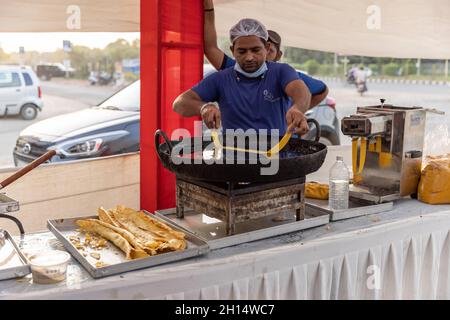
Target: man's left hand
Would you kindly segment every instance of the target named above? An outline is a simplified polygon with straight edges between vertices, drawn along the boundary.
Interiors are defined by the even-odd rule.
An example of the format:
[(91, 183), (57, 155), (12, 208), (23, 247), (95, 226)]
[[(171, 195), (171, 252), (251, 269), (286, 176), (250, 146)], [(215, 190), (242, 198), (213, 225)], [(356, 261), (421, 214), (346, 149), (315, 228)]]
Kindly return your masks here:
[(306, 134), (309, 130), (308, 124), (307, 123), (307, 119), (303, 113), (298, 109), (294, 106), (292, 106), (288, 111), (286, 114), (286, 119), (288, 127), (289, 128), (294, 128), (293, 134), (294, 133), (299, 135), (303, 135)]

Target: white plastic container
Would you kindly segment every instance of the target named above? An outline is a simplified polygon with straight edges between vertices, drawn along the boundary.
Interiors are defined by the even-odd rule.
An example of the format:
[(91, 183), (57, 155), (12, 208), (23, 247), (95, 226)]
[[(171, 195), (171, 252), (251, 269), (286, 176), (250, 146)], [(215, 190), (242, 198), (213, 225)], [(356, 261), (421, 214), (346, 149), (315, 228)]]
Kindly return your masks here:
[(329, 205), (330, 209), (337, 210), (348, 209), (349, 201), (349, 171), (343, 160), (343, 156), (337, 156), (335, 164), (331, 167), (329, 178)]
[(58, 250), (48, 250), (31, 255), (28, 259), (30, 263), (33, 279), (33, 283), (46, 284), (50, 284), (59, 282), (64, 280), (66, 277), (67, 266), (70, 259), (70, 255), (66, 252)]

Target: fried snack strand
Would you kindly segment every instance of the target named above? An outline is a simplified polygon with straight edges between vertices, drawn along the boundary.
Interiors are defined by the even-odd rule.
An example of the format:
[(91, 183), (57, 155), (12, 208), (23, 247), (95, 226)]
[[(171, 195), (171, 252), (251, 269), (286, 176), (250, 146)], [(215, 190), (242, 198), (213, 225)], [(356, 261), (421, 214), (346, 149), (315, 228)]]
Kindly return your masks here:
[(138, 250), (145, 251), (144, 249), (145, 249), (140, 240), (136, 237), (130, 232), (124, 229), (104, 222), (100, 220), (96, 222), (105, 227), (109, 228), (120, 235), (128, 241), (134, 248)]
[(98, 214), (100, 221), (102, 221), (111, 225), (115, 225), (113, 221), (106, 210), (102, 207), (98, 208)]
[(162, 241), (164, 245), (160, 249), (168, 249), (177, 250), (181, 250), (185, 249), (186, 245), (186, 241), (184, 239), (185, 234), (181, 232), (177, 232), (168, 226), (160, 222), (141, 211), (135, 211), (135, 210), (118, 206), (116, 210), (116, 217), (123, 220), (128, 220), (130, 221), (139, 228), (151, 233), (153, 235), (157, 237), (161, 237), (165, 240)]
[(87, 219), (85, 220), (77, 220), (76, 224), (86, 231), (93, 232), (110, 241), (119, 248), (126, 254), (126, 259), (130, 260), (144, 257), (148, 256), (146, 252), (142, 251), (143, 250), (133, 248), (129, 242), (121, 235), (110, 228), (103, 225), (99, 223), (99, 220), (91, 219)]
[(113, 211), (113, 215), (121, 225), (121, 228), (125, 229), (130, 232), (140, 240), (146, 252), (147, 252), (153, 255), (157, 253), (156, 250), (160, 245), (166, 241), (166, 239), (161, 237), (157, 237), (143, 230), (138, 227), (125, 216), (122, 216)]

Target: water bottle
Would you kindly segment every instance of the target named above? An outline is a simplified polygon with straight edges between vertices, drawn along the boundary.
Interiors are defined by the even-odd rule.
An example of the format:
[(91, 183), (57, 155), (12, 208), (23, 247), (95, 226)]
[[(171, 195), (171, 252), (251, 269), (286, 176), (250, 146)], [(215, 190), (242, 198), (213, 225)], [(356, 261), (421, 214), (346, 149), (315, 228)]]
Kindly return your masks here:
[(349, 172), (347, 167), (343, 161), (343, 156), (337, 156), (335, 164), (331, 167), (329, 178), (329, 205), (330, 209), (339, 210), (348, 208), (349, 192)]

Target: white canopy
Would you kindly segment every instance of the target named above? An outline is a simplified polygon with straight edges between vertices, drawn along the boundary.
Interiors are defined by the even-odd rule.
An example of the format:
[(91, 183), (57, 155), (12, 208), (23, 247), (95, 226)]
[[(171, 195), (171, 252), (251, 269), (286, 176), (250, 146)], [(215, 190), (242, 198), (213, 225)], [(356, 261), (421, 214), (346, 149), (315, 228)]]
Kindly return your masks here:
[(450, 59), (450, 0), (444, 0), (325, 0), (215, 0), (217, 30), (220, 35), (227, 36), (229, 28), (241, 18), (247, 17), (256, 18), (265, 24), (268, 29), (272, 29), (278, 32), (282, 38), (283, 45), (333, 52), (340, 54), (386, 57), (413, 58)]
[(138, 32), (140, 21), (140, 4), (139, 0), (79, 0), (75, 1), (71, 0), (0, 0), (0, 32), (110, 32)]
[[(241, 18), (250, 17), (261, 20), (267, 27), (280, 33), (284, 45), (333, 52), (344, 55), (357, 55), (411, 58), (450, 59), (450, 0), (278, 0), (215, 0), (217, 30), (220, 35), (227, 36), (229, 28)], [(139, 0), (1, 0), (0, 19), (0, 32), (36, 32), (95, 31), (134, 32), (139, 31), (140, 15)], [(66, 10), (75, 3), (81, 10), (81, 29), (67, 29), (67, 21), (70, 15)]]

